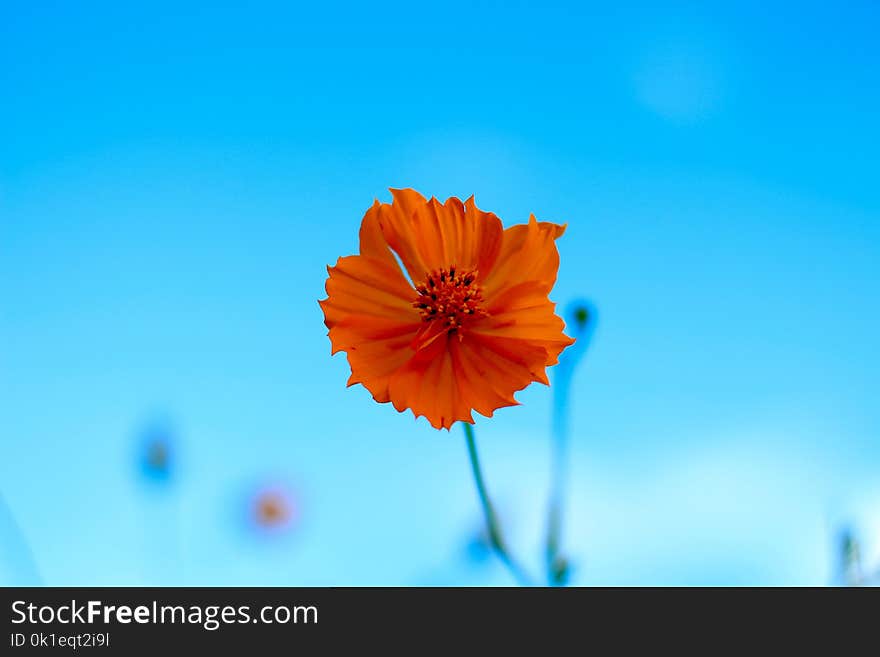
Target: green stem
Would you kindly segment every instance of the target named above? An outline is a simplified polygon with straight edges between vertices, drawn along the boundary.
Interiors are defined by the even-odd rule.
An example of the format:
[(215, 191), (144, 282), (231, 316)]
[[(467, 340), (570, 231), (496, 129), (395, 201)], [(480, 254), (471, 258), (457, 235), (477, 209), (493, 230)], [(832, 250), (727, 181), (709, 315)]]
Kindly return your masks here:
[(561, 541), (564, 492), (565, 488), (567, 452), (567, 436), (565, 431), (561, 429), (555, 431), (555, 445), (551, 469), (552, 475), (552, 485), (548, 510), (547, 533), (545, 547), (545, 554), (548, 582), (549, 586), (556, 586), (564, 584), (567, 566), (566, 561), (560, 553)]
[(507, 548), (502, 535), (500, 525), (496, 514), (487, 492), (481, 469), (472, 424), (463, 422), (470, 461), (474, 479), (484, 515), (489, 538), (490, 545), (500, 559), (519, 583), (524, 586), (532, 586), (532, 579), (512, 556)]

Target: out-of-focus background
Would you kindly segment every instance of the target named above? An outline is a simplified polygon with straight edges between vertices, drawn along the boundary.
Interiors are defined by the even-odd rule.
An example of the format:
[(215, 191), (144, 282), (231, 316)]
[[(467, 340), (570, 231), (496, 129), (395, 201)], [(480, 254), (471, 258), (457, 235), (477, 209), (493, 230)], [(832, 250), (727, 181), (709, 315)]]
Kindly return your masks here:
[[(346, 385), (345, 357), (331, 357), (320, 310), (326, 265), (356, 250), (359, 221), (374, 198), (389, 201), (388, 186), (409, 186), (440, 198), (471, 195), (510, 226), (529, 217), (567, 223), (555, 302), (588, 299), (599, 312), (592, 343), (574, 373), (568, 409), (572, 455), (564, 540), (574, 584), (828, 584), (864, 581), (880, 566), (880, 184), (880, 7), (874, 2), (541, 3), (66, 3), (5, 1), (0, 8), (0, 584), (475, 585), (512, 583), (480, 540), (481, 520), (460, 427), (441, 433)], [(475, 426), (488, 482), (519, 558), (538, 571), (549, 479), (552, 389), (536, 385), (517, 395), (523, 404)]]

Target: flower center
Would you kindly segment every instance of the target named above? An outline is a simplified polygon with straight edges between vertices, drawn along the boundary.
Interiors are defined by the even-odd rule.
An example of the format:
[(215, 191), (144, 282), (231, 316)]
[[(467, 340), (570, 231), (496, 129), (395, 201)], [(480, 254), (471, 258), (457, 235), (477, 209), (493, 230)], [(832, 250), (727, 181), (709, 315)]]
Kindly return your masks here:
[(467, 319), (488, 315), (481, 307), (483, 300), (481, 287), (475, 283), (477, 274), (476, 270), (463, 272), (458, 271), (453, 265), (447, 270), (442, 268), (428, 274), (423, 284), (415, 286), (419, 295), (413, 304), (419, 311), (425, 322), (440, 322), (451, 332), (460, 328)]

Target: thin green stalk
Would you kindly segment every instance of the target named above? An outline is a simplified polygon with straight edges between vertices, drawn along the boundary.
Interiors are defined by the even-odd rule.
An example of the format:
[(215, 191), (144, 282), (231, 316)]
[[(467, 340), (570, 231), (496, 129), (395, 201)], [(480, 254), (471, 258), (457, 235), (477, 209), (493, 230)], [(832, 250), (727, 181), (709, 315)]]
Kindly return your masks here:
[(573, 329), (576, 342), (562, 353), (555, 371), (553, 406), (553, 451), (551, 469), (551, 487), (548, 508), (547, 531), (545, 545), (545, 558), (548, 585), (553, 586), (566, 585), (570, 575), (570, 563), (561, 551), (564, 500), (567, 488), (569, 451), (569, 396), (572, 377), (576, 366), (582, 358), (590, 344), (596, 320), (596, 310), (589, 301), (575, 301), (566, 313), (566, 326)]
[(532, 579), (527, 573), (511, 555), (503, 539), (499, 522), (493, 506), (489, 498), (481, 470), (472, 424), (463, 423), (470, 461), (474, 479), (484, 515), (489, 538), (490, 545), (500, 559), (519, 583), (524, 586), (532, 586)]
[(554, 445), (551, 469), (551, 491), (549, 500), (545, 554), (548, 582), (550, 586), (564, 585), (568, 575), (568, 561), (561, 553), (561, 539), (563, 520), (563, 507), (568, 471), (567, 465), (569, 448), (568, 444), (567, 413), (566, 403), (570, 372), (562, 371), (557, 384), (553, 427)]

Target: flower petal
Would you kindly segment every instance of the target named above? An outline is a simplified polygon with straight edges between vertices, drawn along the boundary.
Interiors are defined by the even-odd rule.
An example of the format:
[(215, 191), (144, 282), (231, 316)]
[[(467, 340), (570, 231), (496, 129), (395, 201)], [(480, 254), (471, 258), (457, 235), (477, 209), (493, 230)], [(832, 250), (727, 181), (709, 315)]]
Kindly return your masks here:
[(362, 221), (359, 234), (360, 255), (369, 256), (383, 261), (388, 265), (400, 271), (399, 266), (382, 231), (380, 217), (382, 204), (377, 199), (366, 213)]
[(347, 348), (347, 357), (352, 373), (347, 383), (348, 387), (360, 383), (369, 391), (377, 402), (384, 403), (390, 401), (389, 384), (391, 378), (410, 358), (412, 353), (409, 347), (412, 329), (400, 327), (401, 334), (396, 336), (386, 333), (384, 337), (364, 338), (363, 327), (359, 325), (358, 341)]
[(473, 422), (470, 407), (462, 395), (453, 371), (453, 363), (447, 343), (458, 341), (445, 335), (413, 355), (390, 379), (388, 388), (390, 400), (399, 413), (409, 408), (416, 417), (424, 416), (434, 428), (450, 428), (455, 421)]
[(526, 387), (530, 382), (539, 382), (549, 386), (545, 371), (548, 359), (547, 351), (544, 347), (523, 339), (484, 335), (477, 333), (472, 333), (467, 336), (470, 356), (480, 360), (487, 368), (491, 365), (491, 370), (487, 369), (489, 376), (496, 371), (499, 384), (505, 385), (510, 394)]
[(350, 256), (339, 259), (335, 267), (328, 267), (329, 277), (326, 282), (327, 299), (320, 301), (332, 346), (331, 353), (346, 351), (352, 374), (347, 385), (362, 383), (378, 402), (387, 402), (389, 376), (407, 361), (411, 353), (409, 346), (421, 325), (419, 314), (412, 306), (414, 291), (405, 278), (379, 229), (377, 205), (373, 205), (365, 217), (361, 230), (361, 249), (366, 255)]
[(564, 233), (565, 225), (559, 225), (547, 222), (538, 222), (532, 214), (528, 224), (512, 226), (504, 231), (501, 249), (492, 269), (484, 280), (486, 298), (490, 298), (508, 288), (530, 280), (540, 284), (545, 293), (549, 293), (555, 282), (559, 264), (559, 255), (554, 241)]
[(543, 347), (546, 351), (546, 362), (547, 366), (556, 364), (559, 355), (564, 348), (574, 343), (574, 340), (563, 333), (565, 326), (564, 322), (555, 312), (556, 305), (548, 299), (543, 283), (535, 281), (529, 281), (507, 288), (496, 296), (488, 306), (488, 316), (478, 319), (469, 328), (469, 333), (489, 337), (498, 337), (521, 341), (526, 344)]
[(423, 206), (427, 202), (420, 194), (410, 189), (397, 190), (392, 188), (393, 204), (380, 204), (379, 209), (379, 221), (382, 233), (387, 243), (399, 256), (412, 281), (420, 281), (429, 269), (425, 263), (418, 247), (419, 240), (415, 220), (417, 209)]
[(450, 340), (450, 349), (454, 373), (462, 398), (466, 399), (469, 406), (486, 417), (492, 417), (495, 410), (502, 407), (518, 405), (512, 394), (511, 386), (504, 382), (506, 374), (480, 356), (473, 346), (465, 341)]
[(386, 241), (399, 256), (413, 281), (422, 281), (429, 272), (454, 266), (464, 269), (477, 269), (488, 272), (500, 251), (503, 237), (503, 226), (496, 215), (477, 210), (472, 196), (464, 205), (459, 199), (452, 197), (442, 204), (435, 198), (427, 200), (412, 190), (392, 190), (393, 204), (381, 204), (378, 211), (381, 229)]

